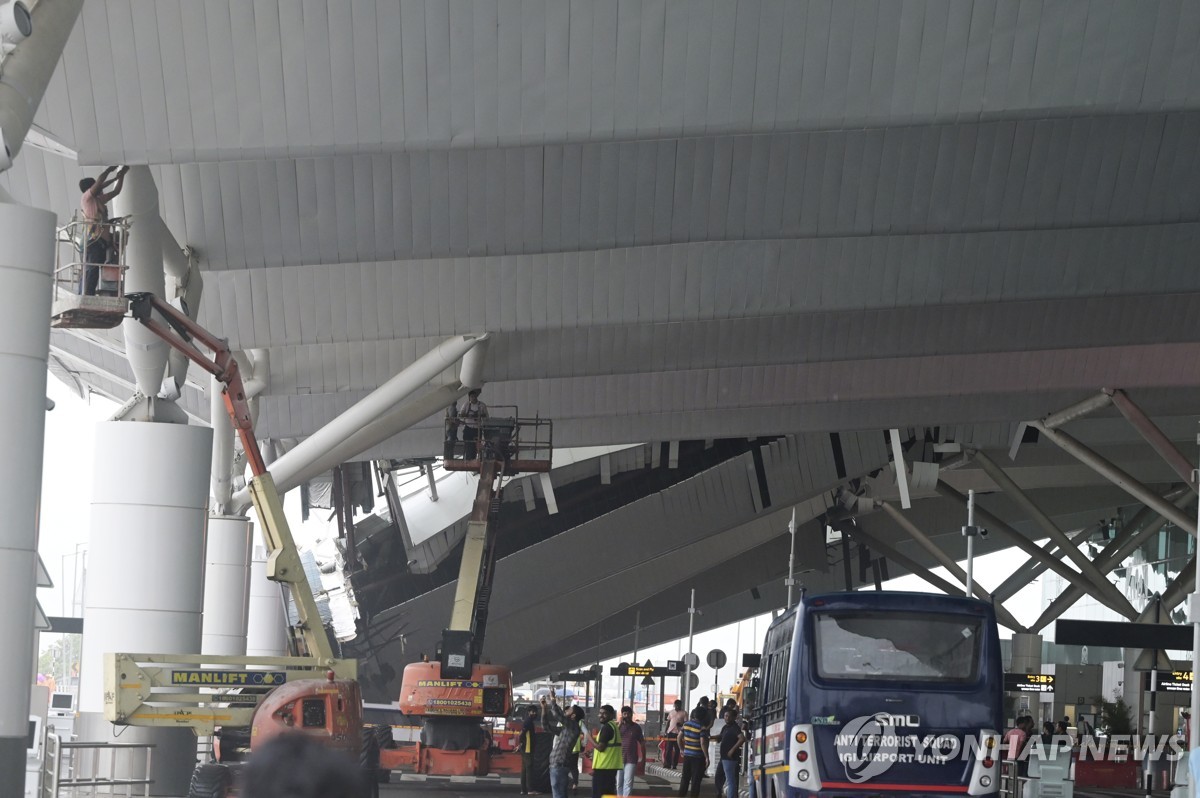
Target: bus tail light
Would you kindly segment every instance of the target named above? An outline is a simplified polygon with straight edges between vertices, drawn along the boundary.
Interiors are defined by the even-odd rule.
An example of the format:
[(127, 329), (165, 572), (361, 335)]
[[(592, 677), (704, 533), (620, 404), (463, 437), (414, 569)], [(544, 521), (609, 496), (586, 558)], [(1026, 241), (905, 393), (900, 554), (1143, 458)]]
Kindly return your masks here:
[(810, 792), (820, 791), (822, 785), (818, 765), (812, 725), (797, 725), (792, 727), (788, 775), (788, 785), (793, 788), (801, 788)]
[(998, 763), (996, 757), (996, 752), (1000, 739), (999, 731), (985, 729), (981, 731), (979, 737), (973, 741), (976, 746), (968, 793), (970, 795), (986, 795), (995, 793), (994, 785), (998, 784)]

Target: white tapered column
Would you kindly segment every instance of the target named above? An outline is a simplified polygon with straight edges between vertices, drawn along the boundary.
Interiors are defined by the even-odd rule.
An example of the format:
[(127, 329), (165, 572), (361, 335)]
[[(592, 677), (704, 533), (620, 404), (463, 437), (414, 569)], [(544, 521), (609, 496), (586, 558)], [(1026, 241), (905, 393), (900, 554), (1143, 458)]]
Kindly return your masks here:
[(208, 521), (204, 586), (202, 637), (202, 654), (234, 656), (246, 653), (247, 611), (249, 599), (250, 560), (252, 528), (249, 519), (243, 516), (211, 516)]
[(267, 554), (264, 546), (256, 545), (252, 556), (250, 582), (250, 597), (246, 639), (246, 654), (253, 656), (282, 656), (287, 654), (286, 617), (283, 606), (280, 586), (266, 577)]
[(0, 663), (0, 735), (0, 795), (19, 795), (23, 791), (25, 747), (29, 709), (29, 687), (33, 680), (34, 615), (38, 502), (42, 468), (55, 216), (49, 212), (12, 204), (0, 193), (0, 387), (0, 476), (5, 492), (4, 520), (0, 525), (0, 579), (5, 603), (0, 616), (0, 636), (5, 652)]
[[(111, 740), (115, 729), (103, 717), (103, 654), (107, 652), (196, 654), (201, 649), (202, 574), (212, 432), (209, 428), (165, 423), (109, 422), (97, 424), (87, 588), (84, 602), (79, 731), (82, 740)], [(156, 745), (151, 775), (154, 795), (185, 795), (195, 757), (195, 739), (190, 729), (121, 729), (120, 742), (150, 742)]]
[[(165, 292), (165, 279), (163, 263), (162, 226), (159, 215), (158, 193), (148, 166), (133, 166), (125, 176), (122, 191), (113, 201), (115, 216), (130, 216), (131, 224), (124, 258), (128, 267), (125, 278), (125, 293), (149, 292), (163, 299)], [(127, 317), (122, 323), (127, 355), (138, 387), (144, 396), (152, 398), (159, 394), (166, 371), (169, 349), (165, 342), (135, 319)]]

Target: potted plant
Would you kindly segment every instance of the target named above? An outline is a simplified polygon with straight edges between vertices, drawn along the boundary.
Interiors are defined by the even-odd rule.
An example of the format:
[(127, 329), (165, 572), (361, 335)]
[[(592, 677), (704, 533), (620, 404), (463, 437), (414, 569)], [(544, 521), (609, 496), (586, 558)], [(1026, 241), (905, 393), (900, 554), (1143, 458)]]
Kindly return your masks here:
[[(1132, 709), (1119, 694), (1114, 694), (1114, 700), (1110, 701), (1098, 696), (1093, 701), (1097, 711), (1097, 727), (1102, 739), (1097, 741), (1102, 755), (1094, 755), (1095, 750), (1083, 740), (1075, 772), (1075, 782), (1078, 787), (1125, 788), (1137, 788), (1139, 763), (1128, 753), (1134, 742), (1133, 735), (1135, 731)], [(1116, 755), (1115, 740), (1124, 740), (1125, 751), (1121, 756)]]

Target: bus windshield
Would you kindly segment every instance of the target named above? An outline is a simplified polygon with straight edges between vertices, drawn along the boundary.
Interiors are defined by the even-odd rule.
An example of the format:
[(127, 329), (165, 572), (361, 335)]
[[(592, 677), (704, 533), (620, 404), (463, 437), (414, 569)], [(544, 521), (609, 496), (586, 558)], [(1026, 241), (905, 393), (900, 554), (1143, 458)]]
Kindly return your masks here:
[(983, 618), (966, 615), (917, 612), (830, 611), (814, 614), (816, 673), (821, 680), (925, 681), (971, 683), (979, 679)]

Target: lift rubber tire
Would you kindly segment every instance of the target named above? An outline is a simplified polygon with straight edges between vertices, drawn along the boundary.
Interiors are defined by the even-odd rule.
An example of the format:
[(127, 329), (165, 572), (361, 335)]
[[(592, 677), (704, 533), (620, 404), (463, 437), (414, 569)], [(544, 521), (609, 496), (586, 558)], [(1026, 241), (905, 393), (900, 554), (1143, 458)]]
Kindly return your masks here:
[(548, 732), (536, 732), (534, 736), (533, 751), (533, 771), (531, 775), (530, 789), (547, 794), (551, 793), (550, 774), (550, 756), (553, 745), (554, 735)]
[(227, 798), (232, 790), (232, 772), (228, 766), (217, 763), (198, 764), (192, 775), (187, 794), (188, 798)]
[(361, 733), (360, 766), (363, 776), (364, 798), (378, 798), (379, 792), (379, 781), (378, 777), (379, 769), (379, 744), (374, 728), (370, 726), (363, 726)]
[[(390, 749), (394, 747), (394, 742), (392, 734), (392, 726), (384, 724), (375, 724), (368, 727), (373, 730), (379, 750)], [(390, 770), (379, 767), (377, 771), (377, 779), (379, 783), (390, 783)]]

